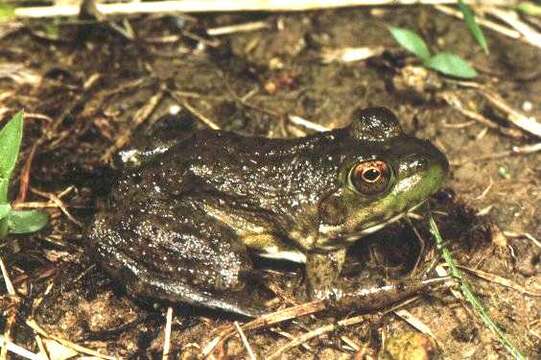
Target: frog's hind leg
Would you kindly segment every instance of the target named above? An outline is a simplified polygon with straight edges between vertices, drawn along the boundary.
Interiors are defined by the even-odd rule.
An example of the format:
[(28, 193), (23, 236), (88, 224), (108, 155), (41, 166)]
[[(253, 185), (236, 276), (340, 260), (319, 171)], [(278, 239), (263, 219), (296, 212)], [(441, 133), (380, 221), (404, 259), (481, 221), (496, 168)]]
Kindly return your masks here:
[(247, 278), (254, 269), (245, 246), (230, 229), (225, 227), (213, 219), (206, 217), (202, 211), (191, 209), (191, 217), (185, 217), (185, 211), (167, 214), (162, 208), (159, 216), (149, 216), (148, 207), (144, 213), (138, 212), (120, 220), (106, 217), (98, 218), (91, 236), (94, 252), (112, 276), (126, 285), (129, 292), (136, 295), (175, 302), (181, 302), (239, 314), (251, 317), (264, 313), (263, 306), (257, 303), (254, 290)]

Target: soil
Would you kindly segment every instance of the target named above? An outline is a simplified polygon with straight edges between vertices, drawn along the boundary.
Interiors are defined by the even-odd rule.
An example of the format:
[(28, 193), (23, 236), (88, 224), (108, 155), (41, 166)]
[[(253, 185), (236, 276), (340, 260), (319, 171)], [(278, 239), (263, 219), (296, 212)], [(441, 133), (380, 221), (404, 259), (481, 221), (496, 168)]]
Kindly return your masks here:
[[(33, 318), (48, 334), (119, 358), (162, 358), (166, 305), (133, 298), (114, 282), (85, 254), (85, 229), (92, 221), (97, 197), (106, 195), (114, 170), (110, 155), (129, 143), (133, 134), (142, 133), (154, 122), (163, 120), (173, 107), (180, 107), (180, 117), (204, 127), (203, 119), (209, 119), (223, 129), (272, 137), (295, 137), (312, 132), (289, 121), (288, 115), (296, 115), (329, 128), (344, 126), (357, 107), (386, 106), (397, 113), (406, 132), (430, 140), (445, 151), (451, 163), (451, 176), (445, 188), (430, 201), (441, 231), (458, 264), (472, 270), (464, 274), (494, 320), (519, 350), (529, 358), (541, 358), (541, 247), (535, 239), (541, 240), (541, 153), (501, 156), (497, 154), (540, 140), (513, 126), (479, 89), (422, 68), (419, 61), (396, 45), (386, 27), (390, 25), (416, 29), (431, 45), (431, 51), (451, 51), (470, 61), (481, 75), (474, 81), (497, 94), (513, 108), (541, 120), (540, 49), (485, 30), (491, 51), (488, 56), (476, 44), (463, 23), (428, 7), (364, 8), (284, 14), (234, 14), (129, 16), (126, 20), (136, 37), (129, 38), (111, 27), (111, 23), (79, 24), (57, 20), (33, 21), (3, 36), (0, 51), (0, 119), (5, 123), (18, 109), (26, 112), (23, 150), (11, 194), (23, 202), (45, 204), (52, 220), (47, 228), (30, 236), (10, 236), (0, 243), (0, 252), (20, 297), (9, 297), (3, 281), (0, 285), (1, 329), (10, 328), (13, 342), (37, 352), (35, 337), (25, 321)], [(402, 306), (433, 335), (423, 335), (394, 311), (367, 314), (365, 320), (356, 325), (339, 327), (282, 353), (280, 359), (328, 359), (380, 357), (390, 359), (424, 358), (491, 359), (511, 357), (468, 303), (444, 289), (423, 295)], [(434, 264), (443, 262), (421, 216), (377, 233), (351, 248), (345, 278), (360, 287), (367, 278), (394, 279), (435, 277)], [(202, 349), (225, 328), (245, 319), (175, 304), (171, 338), (171, 358), (201, 358)], [(326, 312), (245, 333), (258, 359), (267, 357), (297, 336), (357, 314)], [(270, 283), (281, 290), (273, 308), (286, 307), (295, 287), (302, 283), (302, 268), (290, 264), (280, 272), (270, 272)], [(323, 63), (321, 55), (325, 50), (349, 47), (383, 47), (383, 52), (364, 61)], [(205, 35), (208, 28), (261, 20), (267, 25), (264, 29), (211, 37)], [(247, 358), (246, 349), (236, 334), (213, 350), (216, 358)], [(465, 108), (483, 115), (493, 126), (470, 120), (444, 100), (446, 95), (458, 96)], [(24, 164), (31, 160), (30, 188), (19, 193)], [(426, 246), (417, 266), (419, 243), (413, 229), (417, 229)], [(494, 275), (488, 280), (477, 276), (476, 270)], [(123, 27), (122, 19), (113, 19), (116, 26)], [(61, 198), (50, 202), (51, 194)]]

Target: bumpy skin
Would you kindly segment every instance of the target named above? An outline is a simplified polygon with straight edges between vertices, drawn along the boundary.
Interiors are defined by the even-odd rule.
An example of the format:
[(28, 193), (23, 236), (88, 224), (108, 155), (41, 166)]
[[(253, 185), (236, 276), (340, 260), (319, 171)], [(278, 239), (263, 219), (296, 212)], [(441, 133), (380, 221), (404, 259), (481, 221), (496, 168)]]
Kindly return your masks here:
[[(395, 116), (385, 108), (372, 108), (355, 113), (351, 126), (316, 135), (291, 140), (247, 137), (224, 131), (196, 131), (177, 142), (161, 142), (159, 151), (131, 152), (138, 161), (127, 164), (104, 207), (97, 215), (90, 233), (90, 247), (104, 267), (135, 294), (213, 308), (251, 316), (261, 313), (244, 285), (253, 268), (246, 248), (251, 248), (265, 256), (305, 262), (310, 295), (314, 297), (325, 297), (334, 291), (333, 284), (341, 269), (345, 256), (345, 248), (360, 237), (375, 230), (424, 200), (439, 188), (448, 171), (448, 164), (444, 155), (428, 142), (404, 135)], [(392, 169), (393, 176), (387, 189), (380, 194), (369, 196), (358, 193), (348, 180), (351, 169), (358, 163), (375, 159), (384, 160)]]

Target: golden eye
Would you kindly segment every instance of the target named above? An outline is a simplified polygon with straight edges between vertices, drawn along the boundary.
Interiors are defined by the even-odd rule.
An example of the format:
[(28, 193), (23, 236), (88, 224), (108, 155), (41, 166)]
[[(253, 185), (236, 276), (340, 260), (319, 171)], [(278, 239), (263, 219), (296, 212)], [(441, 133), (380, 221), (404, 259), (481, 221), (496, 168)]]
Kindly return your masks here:
[(381, 193), (387, 190), (391, 177), (391, 169), (384, 161), (378, 160), (371, 160), (356, 164), (352, 169), (349, 176), (349, 183), (359, 192), (366, 195), (373, 195)]

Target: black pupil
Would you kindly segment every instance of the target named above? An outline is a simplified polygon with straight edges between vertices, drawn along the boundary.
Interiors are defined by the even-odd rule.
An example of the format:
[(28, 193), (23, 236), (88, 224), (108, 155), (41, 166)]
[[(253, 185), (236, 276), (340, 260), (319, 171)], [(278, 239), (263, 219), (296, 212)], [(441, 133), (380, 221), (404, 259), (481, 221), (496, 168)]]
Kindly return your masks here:
[(376, 181), (380, 175), (380, 174), (379, 170), (372, 168), (367, 170), (363, 173), (363, 175), (364, 179), (370, 182)]

